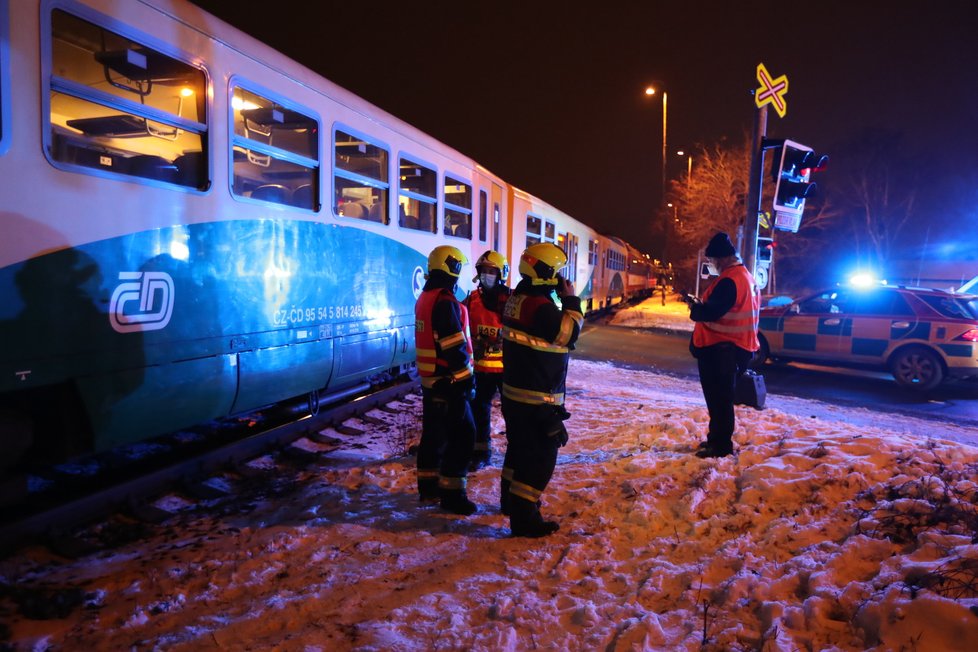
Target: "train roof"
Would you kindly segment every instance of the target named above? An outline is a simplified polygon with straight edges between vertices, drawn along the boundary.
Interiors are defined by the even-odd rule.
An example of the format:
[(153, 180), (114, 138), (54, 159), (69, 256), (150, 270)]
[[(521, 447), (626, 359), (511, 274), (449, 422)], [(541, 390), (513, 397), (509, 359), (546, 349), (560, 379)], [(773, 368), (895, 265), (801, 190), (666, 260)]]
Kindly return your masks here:
[[(360, 114), (365, 118), (401, 135), (440, 150), (443, 155), (474, 168), (500, 182), (513, 188), (514, 192), (596, 232), (595, 227), (573, 217), (537, 196), (514, 186), (509, 182), (468, 156), (330, 80), (302, 63), (286, 55), (260, 40), (242, 31), (187, 0), (137, 0), (142, 3), (212, 38), (241, 55), (252, 59), (272, 69), (315, 92)], [(622, 246), (631, 246), (618, 237), (602, 233), (602, 237), (609, 237)]]

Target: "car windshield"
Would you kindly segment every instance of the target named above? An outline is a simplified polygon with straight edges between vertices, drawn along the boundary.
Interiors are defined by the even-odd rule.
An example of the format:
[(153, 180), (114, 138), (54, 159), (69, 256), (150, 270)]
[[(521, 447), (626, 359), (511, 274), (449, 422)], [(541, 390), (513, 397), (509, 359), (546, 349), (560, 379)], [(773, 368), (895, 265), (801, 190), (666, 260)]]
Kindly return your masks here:
[(917, 296), (928, 305), (942, 315), (950, 318), (967, 319), (978, 319), (978, 298), (971, 298), (957, 297), (949, 295), (924, 295), (922, 294)]
[(796, 311), (803, 314), (818, 313), (841, 313), (846, 297), (845, 293), (835, 289), (825, 291), (819, 294), (809, 297), (798, 302)]

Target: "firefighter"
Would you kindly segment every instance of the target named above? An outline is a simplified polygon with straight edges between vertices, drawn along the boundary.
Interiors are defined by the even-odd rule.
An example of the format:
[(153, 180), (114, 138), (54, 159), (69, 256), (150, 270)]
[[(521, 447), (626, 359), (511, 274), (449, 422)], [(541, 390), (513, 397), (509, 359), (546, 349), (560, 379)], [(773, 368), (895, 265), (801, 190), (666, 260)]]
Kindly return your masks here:
[(710, 240), (705, 250), (708, 264), (719, 272), (718, 280), (704, 293), (702, 300), (691, 297), (684, 297), (690, 307), (690, 317), (695, 323), (689, 349), (697, 361), (701, 385), (710, 417), (707, 437), (695, 454), (702, 458), (724, 457), (733, 453), (732, 438), (735, 426), (734, 398), (737, 379), (747, 368), (759, 346), (758, 336), (759, 294), (755, 280), (740, 259), (728, 235), (720, 231)]
[(467, 310), (456, 298), (454, 293), (462, 266), (469, 261), (458, 248), (443, 245), (434, 248), (428, 257), (426, 282), (416, 304), (416, 350), (418, 371), (421, 378), (423, 402), (422, 433), (417, 456), (417, 478), (420, 500), (425, 501), (440, 499), (441, 509), (458, 514), (469, 515), (477, 509), (466, 494), (466, 476), (474, 442), (475, 428), (469, 403), (474, 393), (475, 383), (472, 362), (472, 353)]
[(474, 364), (476, 379), (476, 393), (471, 405), (476, 428), (475, 444), (470, 469), (475, 470), (489, 464), (491, 456), (491, 404), (497, 391), (501, 391), (503, 367), (502, 344), (502, 314), (504, 305), (512, 292), (506, 285), (509, 275), (509, 263), (503, 255), (490, 249), (480, 256), (476, 263), (478, 287), (468, 295), (463, 303), (468, 309), (473, 336)]
[[(506, 425), (507, 447), (501, 481), (501, 511), (509, 515), (512, 536), (541, 537), (555, 532), (560, 526), (555, 522), (543, 520), (539, 510), (540, 498), (551, 478), (556, 464), (557, 450), (569, 440), (563, 421), (570, 416), (564, 407), (565, 382), (569, 355), (579, 335), (583, 320), (580, 297), (575, 296), (574, 285), (557, 273), (567, 262), (566, 253), (551, 242), (529, 246), (521, 255), (519, 269), (522, 278), (504, 307), (502, 409)], [(555, 291), (563, 307), (558, 307), (552, 296)]]

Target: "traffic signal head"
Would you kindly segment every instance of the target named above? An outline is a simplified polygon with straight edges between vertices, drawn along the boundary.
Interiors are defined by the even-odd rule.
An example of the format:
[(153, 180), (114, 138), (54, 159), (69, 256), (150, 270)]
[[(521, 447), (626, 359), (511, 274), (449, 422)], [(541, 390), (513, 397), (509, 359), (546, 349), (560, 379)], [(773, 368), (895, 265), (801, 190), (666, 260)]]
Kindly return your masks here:
[(757, 237), (757, 251), (756, 260), (759, 265), (769, 266), (773, 259), (773, 256), (775, 245), (773, 238), (767, 237)]
[(820, 171), (827, 165), (828, 157), (816, 155), (812, 148), (786, 139), (781, 149), (781, 154), (777, 169), (774, 205), (775, 212), (800, 218), (804, 208), (805, 199), (813, 195), (816, 185), (810, 181), (812, 171)]

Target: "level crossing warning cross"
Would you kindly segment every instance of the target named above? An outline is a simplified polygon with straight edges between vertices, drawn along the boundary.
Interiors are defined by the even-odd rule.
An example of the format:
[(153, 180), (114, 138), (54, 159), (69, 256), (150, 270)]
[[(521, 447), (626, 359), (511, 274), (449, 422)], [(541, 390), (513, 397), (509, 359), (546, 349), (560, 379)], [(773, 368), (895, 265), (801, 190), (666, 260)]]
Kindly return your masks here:
[(762, 108), (765, 104), (772, 104), (775, 110), (782, 119), (785, 116), (787, 108), (785, 96), (788, 91), (788, 80), (786, 75), (782, 75), (775, 79), (772, 79), (763, 63), (759, 63), (757, 67), (757, 79), (761, 86), (755, 91), (755, 103), (758, 108)]

